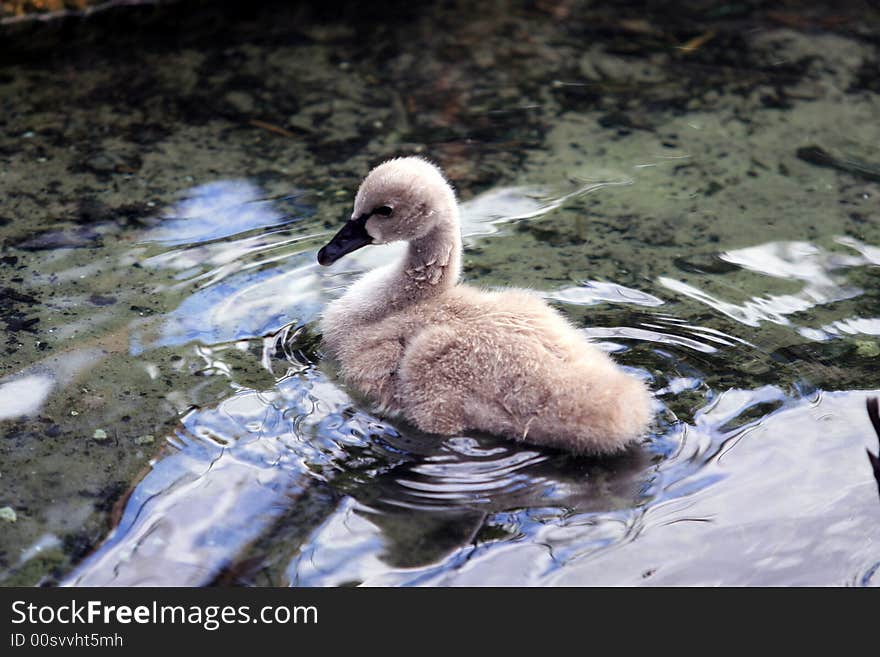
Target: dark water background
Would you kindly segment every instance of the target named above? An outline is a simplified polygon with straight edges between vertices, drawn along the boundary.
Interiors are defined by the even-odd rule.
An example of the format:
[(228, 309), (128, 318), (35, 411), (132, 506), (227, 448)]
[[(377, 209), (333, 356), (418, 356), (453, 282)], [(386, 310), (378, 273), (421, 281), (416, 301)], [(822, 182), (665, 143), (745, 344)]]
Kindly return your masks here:
[[(332, 585), (375, 584), (879, 584), (880, 503), (864, 447), (877, 447), (863, 405), (880, 387), (880, 85), (880, 8), (873, 2), (587, 3), (544, 1), (381, 5), (188, 2), (110, 9), (87, 16), (0, 23), (0, 461), (0, 583)], [(644, 443), (618, 459), (586, 460), (476, 434), (440, 439), (378, 414), (338, 382), (321, 357), (315, 318), (356, 275), (390, 255), (368, 248), (328, 270), (318, 269), (313, 254), (346, 215), (361, 177), (383, 158), (416, 152), (446, 169), (464, 205), (465, 279), (472, 284), (534, 287), (653, 388), (658, 418)]]

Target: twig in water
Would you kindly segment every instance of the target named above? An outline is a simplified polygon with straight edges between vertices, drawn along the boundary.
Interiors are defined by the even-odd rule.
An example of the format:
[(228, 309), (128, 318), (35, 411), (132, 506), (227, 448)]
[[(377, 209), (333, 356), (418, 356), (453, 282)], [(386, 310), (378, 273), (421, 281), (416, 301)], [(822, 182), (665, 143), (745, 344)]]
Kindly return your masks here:
[(252, 119), (247, 122), (253, 126), (259, 128), (290, 138), (294, 138), (296, 136), (294, 133), (276, 125), (256, 119)]
[[(866, 399), (866, 405), (868, 414), (874, 429), (878, 437), (878, 441), (880, 441), (880, 412), (878, 412), (878, 399), (875, 397)], [(878, 484), (878, 492), (880, 492), (880, 452), (875, 456), (870, 450), (866, 450), (868, 455), (869, 460), (872, 466), (875, 479)]]

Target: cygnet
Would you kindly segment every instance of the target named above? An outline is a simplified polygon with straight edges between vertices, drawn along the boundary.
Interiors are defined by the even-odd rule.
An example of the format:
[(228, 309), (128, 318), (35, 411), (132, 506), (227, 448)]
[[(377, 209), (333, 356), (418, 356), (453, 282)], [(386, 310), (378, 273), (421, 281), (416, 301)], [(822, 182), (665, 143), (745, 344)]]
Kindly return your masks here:
[(581, 454), (606, 454), (618, 452), (645, 434), (652, 415), (652, 398), (644, 382), (625, 372), (536, 294), (522, 289), (485, 290), (459, 283), (462, 249), (458, 204), (453, 189), (436, 166), (420, 158), (410, 157), (389, 160), (372, 170), (357, 190), (352, 217), (318, 253), (318, 263), (327, 266), (361, 247), (404, 241), (409, 245), (402, 260), (368, 272), (325, 309), (320, 322), (325, 353), (338, 362), (341, 379), (378, 404), (382, 412), (400, 415), (424, 431), (448, 436), (474, 430)]

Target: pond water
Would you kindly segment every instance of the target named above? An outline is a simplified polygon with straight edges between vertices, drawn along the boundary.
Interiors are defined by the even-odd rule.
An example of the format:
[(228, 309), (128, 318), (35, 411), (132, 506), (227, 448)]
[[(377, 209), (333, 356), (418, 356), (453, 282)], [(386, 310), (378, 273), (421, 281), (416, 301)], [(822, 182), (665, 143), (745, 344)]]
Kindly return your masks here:
[[(0, 23), (7, 44), (0, 54), (0, 318), (6, 331), (0, 365), (0, 585), (30, 585), (880, 585), (880, 498), (864, 448), (878, 449), (864, 401), (880, 392), (880, 14), (866, 5), (678, 2), (677, 10), (544, 1), (427, 9), (403, 2), (389, 14), (330, 1), (322, 9), (189, 3), (109, 9), (85, 17)], [(463, 203), (466, 281), (475, 285), (533, 287), (632, 372), (648, 381), (656, 399), (656, 420), (643, 442), (620, 457), (588, 460), (478, 434), (439, 438), (380, 414), (343, 384), (322, 357), (316, 321), (323, 307), (362, 272), (389, 259), (389, 249), (364, 249), (328, 269), (317, 267), (315, 253), (349, 213), (357, 185), (372, 165), (415, 152), (442, 165)]]

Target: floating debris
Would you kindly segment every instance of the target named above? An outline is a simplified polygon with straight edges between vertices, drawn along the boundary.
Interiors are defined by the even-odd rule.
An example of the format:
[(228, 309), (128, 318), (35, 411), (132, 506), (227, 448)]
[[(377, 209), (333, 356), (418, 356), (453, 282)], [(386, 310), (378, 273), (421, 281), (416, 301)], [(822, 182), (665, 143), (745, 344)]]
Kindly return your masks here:
[(13, 523), (17, 521), (17, 515), (14, 509), (8, 505), (4, 507), (0, 508), (0, 520), (11, 522)]
[(255, 119), (247, 121), (252, 126), (272, 132), (288, 138), (295, 138), (296, 136), (294, 133), (279, 126), (263, 121)]
[(134, 442), (139, 445), (143, 445), (152, 444), (155, 440), (154, 436), (147, 434), (148, 435), (143, 435), (135, 438)]
[(107, 440), (108, 436), (105, 430), (101, 429), (97, 429), (94, 431), (93, 438), (94, 440), (101, 441)]
[(713, 29), (695, 37), (678, 47), (678, 49), (686, 53), (690, 53), (697, 50), (713, 38), (716, 33)]

